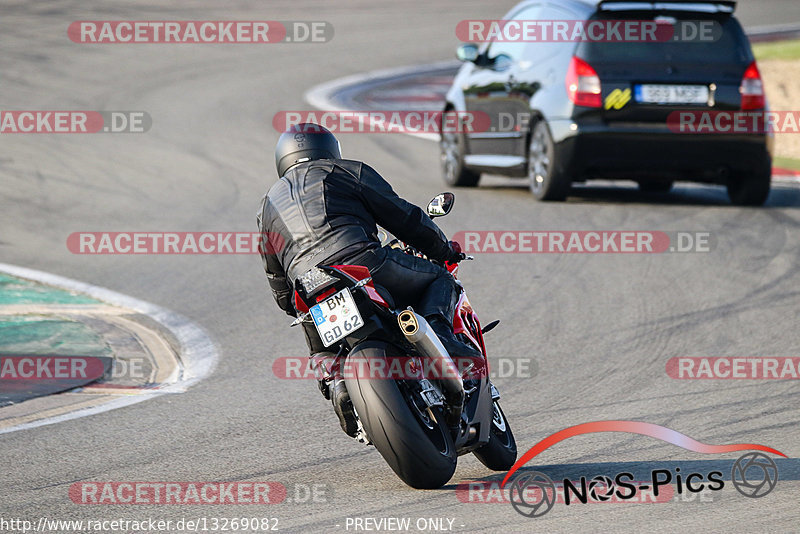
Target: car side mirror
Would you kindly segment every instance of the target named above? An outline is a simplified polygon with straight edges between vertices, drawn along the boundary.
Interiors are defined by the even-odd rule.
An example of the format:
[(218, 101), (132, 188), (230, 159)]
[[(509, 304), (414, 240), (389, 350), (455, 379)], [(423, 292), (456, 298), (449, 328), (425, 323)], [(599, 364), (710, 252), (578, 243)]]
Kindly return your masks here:
[(512, 66), (513, 60), (510, 56), (504, 53), (502, 53), (490, 59), (490, 67), (497, 71), (503, 71), (508, 69)]
[(432, 219), (438, 217), (445, 216), (452, 210), (455, 200), (455, 195), (451, 192), (445, 192), (437, 195), (430, 201), (427, 207), (427, 213)]
[(467, 43), (469, 44), (464, 44), (458, 47), (456, 51), (456, 56), (459, 61), (466, 62), (475, 62), (479, 55), (478, 46), (472, 43)]

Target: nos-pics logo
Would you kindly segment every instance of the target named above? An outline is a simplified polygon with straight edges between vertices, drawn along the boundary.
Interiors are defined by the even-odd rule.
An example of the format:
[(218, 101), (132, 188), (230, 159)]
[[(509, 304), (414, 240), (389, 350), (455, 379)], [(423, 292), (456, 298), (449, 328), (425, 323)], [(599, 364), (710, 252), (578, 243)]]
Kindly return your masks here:
[[(726, 487), (722, 472), (717, 470), (706, 473), (695, 472), (685, 473), (677, 467), (673, 469), (656, 469), (651, 471), (649, 481), (634, 482), (634, 474), (627, 472), (621, 472), (612, 477), (602, 474), (589, 479), (582, 477), (577, 481), (566, 479), (557, 484), (547, 475), (538, 471), (521, 472), (510, 482), (509, 499), (514, 509), (522, 515), (531, 518), (543, 516), (551, 510), (558, 501), (566, 505), (593, 502), (604, 502), (614, 499), (623, 501), (635, 498), (640, 491), (649, 490), (657, 497), (661, 487), (675, 483), (677, 493), (697, 493), (705, 490), (718, 491)], [(766, 446), (753, 444), (710, 445), (704, 444), (671, 429), (648, 423), (629, 421), (600, 421), (578, 425), (565, 429), (542, 440), (518, 460), (503, 480), (501, 486), (505, 485), (517, 470), (535, 456), (552, 445), (573, 436), (587, 433), (616, 431), (645, 435), (666, 441), (695, 452), (716, 454), (743, 450), (762, 451), (786, 457), (783, 453)], [(750, 498), (760, 498), (770, 493), (778, 482), (778, 467), (774, 460), (761, 452), (748, 452), (740, 457), (733, 465), (730, 480), (739, 493)]]

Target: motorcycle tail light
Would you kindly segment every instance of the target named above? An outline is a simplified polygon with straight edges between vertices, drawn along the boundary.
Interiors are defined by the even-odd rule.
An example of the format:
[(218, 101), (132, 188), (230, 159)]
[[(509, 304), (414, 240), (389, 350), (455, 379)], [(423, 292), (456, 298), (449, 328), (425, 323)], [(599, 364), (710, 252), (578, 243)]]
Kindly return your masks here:
[(336, 279), (321, 269), (314, 267), (298, 278), (298, 280), (302, 285), (306, 292), (309, 295), (319, 288), (336, 281)]

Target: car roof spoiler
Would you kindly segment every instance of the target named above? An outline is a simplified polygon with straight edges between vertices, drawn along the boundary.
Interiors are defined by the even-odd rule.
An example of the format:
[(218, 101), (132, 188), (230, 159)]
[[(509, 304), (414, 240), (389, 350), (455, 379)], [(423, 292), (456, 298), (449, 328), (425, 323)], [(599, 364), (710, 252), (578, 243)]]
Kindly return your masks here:
[(736, 7), (736, 0), (677, 0), (655, 1), (617, 0), (601, 0), (598, 4), (598, 10), (613, 11), (650, 10), (663, 11), (685, 11), (709, 13), (723, 13), (730, 14), (734, 12)]

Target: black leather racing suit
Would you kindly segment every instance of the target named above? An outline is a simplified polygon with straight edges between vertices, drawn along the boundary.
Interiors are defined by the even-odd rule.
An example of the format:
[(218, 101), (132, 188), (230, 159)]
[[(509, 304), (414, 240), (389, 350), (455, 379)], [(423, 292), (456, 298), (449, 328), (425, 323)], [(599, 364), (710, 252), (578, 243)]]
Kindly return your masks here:
[[(450, 253), (450, 247), (443, 233), (423, 210), (399, 197), (385, 180), (372, 168), (361, 162), (349, 160), (313, 160), (293, 167), (272, 187), (262, 201), (257, 221), (262, 235), (261, 252), (270, 287), (278, 306), (291, 316), (297, 315), (292, 302), (294, 281), (314, 266), (336, 264), (364, 265), (369, 269), (374, 281), (388, 290), (400, 308), (411, 304), (424, 317), (440, 316), (451, 322), (460, 289), (451, 275), (443, 268), (423, 259), (408, 255), (398, 250), (379, 247), (376, 223), (433, 259), (444, 260)], [(304, 330), (312, 353), (325, 350), (312, 326)]]

